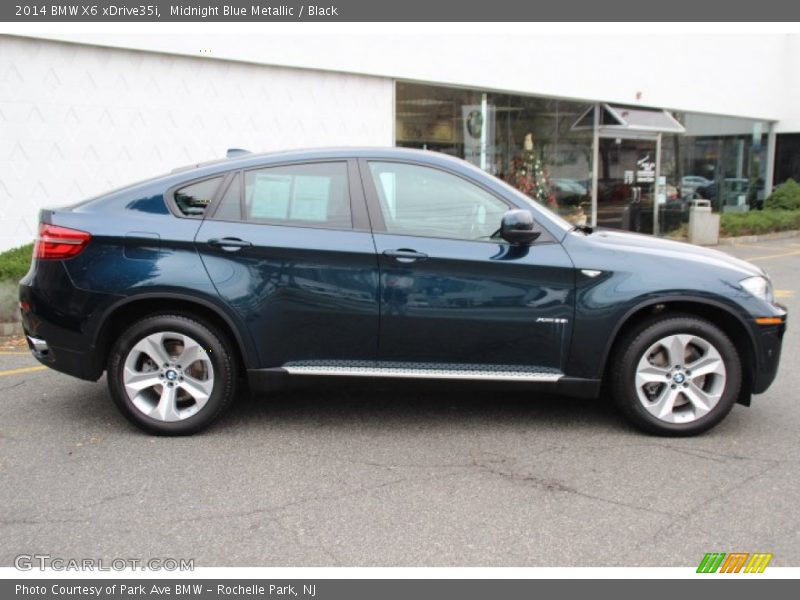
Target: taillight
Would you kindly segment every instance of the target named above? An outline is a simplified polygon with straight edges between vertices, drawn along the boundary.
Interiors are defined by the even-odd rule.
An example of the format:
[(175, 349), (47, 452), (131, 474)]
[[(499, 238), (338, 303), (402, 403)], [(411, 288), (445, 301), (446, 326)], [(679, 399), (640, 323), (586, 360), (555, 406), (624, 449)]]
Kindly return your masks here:
[(92, 237), (89, 233), (78, 230), (48, 224), (40, 223), (39, 228), (39, 234), (34, 247), (34, 257), (38, 259), (63, 259), (77, 256), (88, 244)]

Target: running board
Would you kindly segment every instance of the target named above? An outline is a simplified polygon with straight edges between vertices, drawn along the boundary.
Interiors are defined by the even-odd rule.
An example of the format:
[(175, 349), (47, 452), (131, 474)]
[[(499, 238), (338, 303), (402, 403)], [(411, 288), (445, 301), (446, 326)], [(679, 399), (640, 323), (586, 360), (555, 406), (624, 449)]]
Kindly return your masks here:
[(398, 378), (444, 379), (543, 382), (555, 382), (563, 377), (563, 373), (555, 369), (543, 367), (538, 368), (512, 365), (479, 365), (471, 364), (461, 365), (434, 363), (404, 363), (361, 361), (311, 361), (287, 363), (281, 369), (292, 375), (315, 376), (379, 377)]

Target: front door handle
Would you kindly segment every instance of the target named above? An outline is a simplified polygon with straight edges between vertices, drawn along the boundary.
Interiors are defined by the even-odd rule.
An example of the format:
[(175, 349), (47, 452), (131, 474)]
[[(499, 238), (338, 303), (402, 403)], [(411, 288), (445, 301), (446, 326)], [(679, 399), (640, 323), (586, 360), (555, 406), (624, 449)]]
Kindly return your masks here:
[(252, 243), (238, 238), (229, 238), (213, 238), (208, 240), (208, 245), (219, 247), (226, 251), (230, 252), (237, 251), (243, 248), (252, 246)]
[(390, 250), (384, 250), (383, 255), (393, 258), (397, 261), (403, 263), (411, 263), (420, 260), (424, 260), (428, 258), (428, 255), (411, 249), (401, 248), (402, 249)]

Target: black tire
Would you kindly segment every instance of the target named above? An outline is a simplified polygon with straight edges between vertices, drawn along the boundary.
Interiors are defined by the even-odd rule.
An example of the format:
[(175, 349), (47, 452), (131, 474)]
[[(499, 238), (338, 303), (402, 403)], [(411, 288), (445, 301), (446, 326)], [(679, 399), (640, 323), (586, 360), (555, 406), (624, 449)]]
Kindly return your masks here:
[[(664, 436), (692, 436), (707, 431), (722, 421), (732, 408), (738, 397), (742, 383), (742, 369), (740, 356), (735, 346), (723, 331), (708, 321), (691, 315), (673, 314), (652, 318), (638, 325), (620, 339), (609, 367), (610, 391), (615, 402), (624, 415), (638, 428), (648, 433)], [(654, 344), (670, 336), (685, 334), (695, 336), (708, 343), (718, 352), (724, 365), (725, 372), (717, 384), (722, 391), (715, 390), (715, 395), (719, 395), (718, 401), (708, 412), (687, 422), (669, 422), (675, 412), (671, 411), (666, 419), (662, 419), (648, 411), (644, 404), (650, 398), (641, 399), (636, 384), (637, 367)], [(689, 419), (695, 409), (684, 395), (678, 400), (683, 403), (685, 416), (678, 417)], [(681, 384), (674, 386), (672, 379), (662, 385), (675, 388), (680, 393)], [(655, 384), (653, 395), (658, 397), (662, 384)], [(675, 365), (670, 365), (674, 375), (679, 371), (686, 373), (683, 369), (674, 370)], [(704, 379), (698, 378), (702, 385), (706, 385)]]
[[(159, 314), (146, 317), (130, 326), (113, 345), (107, 364), (107, 381), (113, 401), (127, 419), (141, 429), (151, 434), (174, 436), (193, 434), (209, 426), (228, 406), (236, 395), (237, 372), (234, 352), (229, 340), (212, 325), (196, 317), (179, 314)], [(171, 421), (154, 418), (146, 414), (138, 407), (126, 391), (123, 376), (126, 361), (136, 345), (150, 335), (168, 332), (187, 336), (206, 351), (202, 356), (205, 365), (210, 364), (212, 368), (207, 370), (213, 378), (205, 381), (212, 390), (202, 406), (189, 416)], [(153, 401), (157, 402), (156, 396), (163, 387), (148, 388), (148, 393), (154, 393)], [(175, 386), (177, 394), (184, 393), (177, 390), (182, 385), (177, 381), (169, 386)], [(189, 364), (184, 374), (189, 381)], [(164, 381), (168, 380), (154, 372)], [(191, 396), (183, 395), (191, 400)]]

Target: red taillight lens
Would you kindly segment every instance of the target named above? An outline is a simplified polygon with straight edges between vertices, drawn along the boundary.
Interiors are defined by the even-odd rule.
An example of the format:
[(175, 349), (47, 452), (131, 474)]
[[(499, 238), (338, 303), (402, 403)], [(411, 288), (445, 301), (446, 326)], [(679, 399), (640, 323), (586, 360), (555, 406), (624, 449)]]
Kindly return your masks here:
[(40, 223), (39, 234), (34, 247), (34, 257), (38, 259), (63, 259), (77, 256), (88, 244), (92, 236), (86, 232), (58, 226)]

